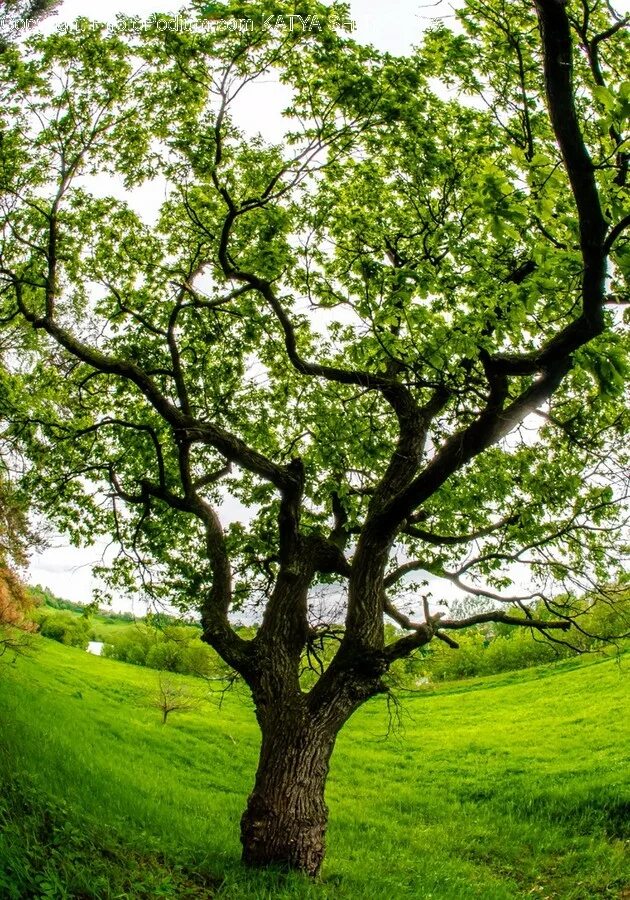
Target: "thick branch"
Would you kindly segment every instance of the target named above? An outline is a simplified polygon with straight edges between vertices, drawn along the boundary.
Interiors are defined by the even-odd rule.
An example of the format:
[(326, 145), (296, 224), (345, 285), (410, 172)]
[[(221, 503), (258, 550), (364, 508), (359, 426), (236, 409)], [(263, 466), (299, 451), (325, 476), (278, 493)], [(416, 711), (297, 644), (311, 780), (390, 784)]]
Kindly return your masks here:
[(229, 461), (225, 466), (215, 472), (209, 473), (196, 480), (193, 485), (195, 491), (201, 490), (203, 488), (216, 483), (224, 477), (231, 473), (232, 469), (232, 465)]
[(519, 518), (518, 515), (512, 515), (504, 518), (498, 522), (465, 535), (439, 535), (434, 533), (420, 528), (412, 524), (406, 524), (403, 529), (403, 533), (410, 536), (415, 537), (427, 543), (440, 546), (450, 546), (470, 543), (478, 539), (489, 535), (517, 522)]
[(493, 366), (504, 373), (525, 375), (547, 370), (602, 332), (604, 326), (603, 309), (605, 293), (606, 255), (613, 241), (605, 242), (607, 224), (602, 212), (594, 167), (583, 138), (574, 101), (572, 47), (569, 21), (564, 3), (557, 0), (536, 0), (543, 46), (545, 82), (549, 115), (569, 179), (579, 219), (580, 245), (584, 267), (582, 281), (582, 314), (535, 353), (519, 355), (496, 354), (492, 359)]
[(428, 643), (435, 635), (443, 614), (438, 613), (431, 616), (427, 599), (423, 596), (423, 603), (425, 622), (421, 623), (414, 623), (394, 606), (384, 594), (383, 599), (384, 612), (405, 630), (409, 630), (413, 633), (400, 638), (385, 648), (385, 657), (389, 663), (406, 656), (420, 647)]
[(479, 624), (490, 622), (532, 628), (536, 630), (543, 631), (548, 629), (568, 631), (572, 626), (572, 622), (565, 619), (556, 621), (547, 621), (525, 617), (517, 617), (497, 611), (477, 614), (461, 620), (442, 619), (440, 623), (440, 629), (461, 630)]
[(624, 230), (630, 227), (630, 213), (621, 219), (616, 225), (612, 227), (604, 243), (604, 252), (609, 253), (618, 237), (622, 234)]
[(386, 597), (384, 603), (384, 611), (403, 628), (413, 632), (385, 647), (385, 656), (390, 663), (409, 654), (420, 647), (430, 642), (433, 637), (437, 637), (455, 650), (459, 645), (441, 631), (446, 630), (460, 630), (483, 623), (499, 623), (517, 627), (526, 627), (542, 632), (549, 630), (557, 630), (568, 631), (573, 625), (569, 619), (546, 621), (527, 616), (521, 618), (497, 611), (482, 613), (459, 620), (444, 619), (441, 613), (430, 616), (427, 599), (423, 598), (425, 614), (425, 623), (414, 623), (397, 609)]

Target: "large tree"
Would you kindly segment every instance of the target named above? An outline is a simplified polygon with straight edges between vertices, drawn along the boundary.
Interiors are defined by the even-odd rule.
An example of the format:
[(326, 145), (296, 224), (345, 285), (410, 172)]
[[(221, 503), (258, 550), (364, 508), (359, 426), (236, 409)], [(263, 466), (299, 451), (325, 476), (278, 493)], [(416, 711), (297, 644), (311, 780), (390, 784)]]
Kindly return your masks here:
[[(164, 16), (143, 29), (121, 19), (117, 32), (88, 23), (2, 54), (3, 84), (12, 84), (2, 121), (2, 316), (23, 350), (13, 367), (24, 405), (12, 427), (33, 460), (33, 495), (78, 542), (108, 533), (121, 547), (109, 578), (201, 614), (203, 636), (251, 688), (262, 736), (259, 767), (242, 822), (243, 860), (252, 865), (280, 863), (317, 874), (324, 854), (326, 775), (337, 733), (360, 704), (386, 689), (390, 666), (437, 638), (456, 648), (452, 633), (478, 622), (500, 622), (566, 640), (578, 608), (567, 597), (567, 581), (606, 582), (623, 556), (615, 528), (624, 486), (616, 466), (624, 462), (623, 345), (620, 333), (628, 260), (627, 157), (621, 128), (630, 103), (627, 23), (601, 2), (470, 0), (461, 9), (457, 33), (436, 26), (413, 55), (397, 59), (358, 45), (344, 32), (345, 9), (298, 4), (290, 21), (280, 4), (196, 4), (199, 27), (189, 30)], [(285, 141), (273, 145), (242, 133), (232, 110), (273, 72), (289, 95)], [(301, 668), (329, 623), (318, 624), (308, 610), (320, 584), (346, 603), (335, 656), (306, 691)], [(478, 606), (460, 617), (435, 609), (424, 581), (437, 597), (441, 578), (468, 592)], [(256, 637), (246, 641), (231, 626), (231, 613), (247, 602), (262, 606)], [(141, 204), (153, 182), (164, 200), (152, 220)], [(231, 497), (249, 509), (249, 515), (225, 524)], [(110, 195), (98, 173), (129, 189), (124, 199)]]

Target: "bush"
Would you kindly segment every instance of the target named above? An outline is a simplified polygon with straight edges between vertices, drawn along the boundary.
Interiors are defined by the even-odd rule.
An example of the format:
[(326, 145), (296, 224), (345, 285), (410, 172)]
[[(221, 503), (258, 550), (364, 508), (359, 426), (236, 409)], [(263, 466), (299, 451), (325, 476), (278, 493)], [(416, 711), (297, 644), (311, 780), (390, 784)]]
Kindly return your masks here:
[(90, 623), (88, 618), (84, 616), (79, 617), (68, 612), (47, 613), (40, 610), (35, 613), (35, 620), (39, 625), (39, 631), (43, 636), (66, 645), (78, 647), (86, 649), (90, 638)]
[(139, 623), (121, 630), (107, 640), (103, 649), (103, 656), (137, 665), (146, 665), (147, 656), (151, 648), (153, 640), (152, 632), (143, 625)]
[(200, 628), (193, 626), (179, 626), (170, 624), (164, 627), (156, 627), (141, 622), (121, 630), (109, 637), (103, 649), (103, 656), (121, 661), (165, 671), (208, 677), (224, 674), (226, 667), (211, 648), (202, 642)]
[[(570, 645), (550, 642), (542, 635), (524, 628), (501, 624), (484, 624), (453, 635), (460, 645), (460, 650), (454, 650), (435, 640), (420, 654), (414, 656), (397, 670), (398, 681), (403, 687), (414, 688), (420, 674), (430, 681), (443, 681), (496, 674), (548, 663), (574, 655), (574, 647), (583, 652), (607, 650), (614, 651), (624, 643), (624, 637), (630, 630), (630, 591), (622, 586), (607, 588), (605, 593), (579, 599), (563, 598), (571, 615), (581, 611), (576, 620), (580, 628), (562, 636)], [(533, 611), (539, 619), (557, 618), (542, 605)]]

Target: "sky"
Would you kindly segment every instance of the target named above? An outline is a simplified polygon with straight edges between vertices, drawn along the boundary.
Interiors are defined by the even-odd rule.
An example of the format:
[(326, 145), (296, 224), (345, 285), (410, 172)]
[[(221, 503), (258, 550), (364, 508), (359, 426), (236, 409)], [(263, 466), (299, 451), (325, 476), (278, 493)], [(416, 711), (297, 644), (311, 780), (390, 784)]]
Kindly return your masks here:
[[(411, 46), (418, 41), (425, 25), (437, 16), (453, 16), (452, 3), (447, 0), (391, 0), (387, 3), (374, 0), (352, 0), (349, 4), (351, 11), (352, 30), (356, 39), (362, 42), (372, 43), (380, 49), (399, 54), (407, 53)], [(43, 27), (47, 30), (73, 20), (78, 16), (85, 16), (103, 21), (114, 21), (118, 13), (145, 18), (154, 13), (164, 12), (175, 13), (185, 4), (176, 0), (116, 0), (96, 7), (85, 0), (64, 0), (56, 16)], [(287, 3), (288, 11), (292, 5)]]
[[(418, 42), (425, 27), (437, 15), (452, 16), (452, 7), (446, 0), (424, 3), (413, 0), (397, 0), (393, 3), (376, 2), (372, 0), (352, 0), (348, 28), (357, 40), (373, 44), (381, 50), (399, 54), (408, 53), (413, 45)], [(89, 602), (97, 583), (92, 574), (92, 566), (101, 564), (103, 554), (108, 552), (104, 543), (90, 548), (71, 547), (66, 538), (49, 531), (49, 548), (32, 558), (29, 573), (30, 582), (47, 587), (58, 595), (76, 602)], [(47, 32), (65, 28), (80, 15), (114, 23), (117, 14), (147, 18), (153, 13), (178, 11), (183, 5), (175, 0), (117, 0), (97, 8), (83, 0), (65, 0), (56, 15), (37, 27)], [(263, 129), (268, 139), (275, 140), (273, 132), (280, 129), (280, 111), (282, 104), (277, 93), (266, 92), (264, 102), (257, 88), (253, 88), (249, 95), (244, 97), (238, 124), (251, 134)], [(159, 185), (154, 184), (138, 194), (135, 205), (149, 216), (159, 205), (164, 197)], [(231, 506), (222, 509), (222, 520), (225, 525), (241, 511)], [(113, 603), (114, 608), (129, 609), (131, 600), (121, 597)], [(141, 601), (134, 601), (135, 612), (144, 613), (144, 607)], [(111, 193), (112, 188), (109, 180), (103, 186), (103, 193)]]

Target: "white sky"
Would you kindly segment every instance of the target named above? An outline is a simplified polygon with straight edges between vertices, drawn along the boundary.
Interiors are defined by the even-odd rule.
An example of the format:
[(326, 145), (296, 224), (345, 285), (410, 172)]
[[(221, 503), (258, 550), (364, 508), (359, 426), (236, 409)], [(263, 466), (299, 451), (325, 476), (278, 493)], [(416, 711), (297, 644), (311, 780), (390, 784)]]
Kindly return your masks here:
[[(437, 17), (452, 16), (452, 5), (450, 0), (394, 0), (386, 3), (373, 0), (350, 0), (351, 20), (356, 24), (353, 28), (354, 37), (361, 42), (372, 43), (380, 49), (399, 54), (407, 53), (411, 46), (418, 41), (426, 24)], [(106, 5), (92, 4), (83, 0), (65, 0), (56, 16), (43, 26), (47, 31), (65, 22), (70, 22), (80, 15), (104, 21), (114, 21), (118, 13), (146, 18), (152, 13), (165, 12), (175, 13), (183, 7), (184, 3), (173, 0), (114, 0)], [(287, 14), (292, 9), (287, 3)]]
[[(406, 54), (419, 39), (425, 26), (437, 16), (452, 15), (451, 3), (441, 0), (436, 4), (405, 0), (386, 3), (369, 0), (353, 0), (350, 4), (353, 36), (358, 40), (396, 54)], [(63, 536), (53, 536), (48, 550), (33, 557), (29, 572), (30, 581), (47, 587), (59, 596), (78, 602), (90, 602), (96, 582), (92, 575), (92, 566), (99, 564), (105, 547), (101, 545), (85, 549), (70, 546)], [(40, 26), (43, 31), (50, 32), (63, 27), (81, 15), (107, 22), (114, 21), (118, 13), (145, 18), (156, 12), (177, 12), (183, 4), (174, 0), (115, 0), (106, 6), (93, 5), (81, 0), (65, 0), (58, 13)], [(239, 124), (251, 133), (260, 131), (271, 140), (279, 138), (280, 115), (281, 101), (276, 91), (268, 92), (262, 97), (263, 86), (253, 88), (243, 99)], [(134, 206), (141, 206), (146, 213), (158, 208), (163, 198), (161, 186), (154, 184), (141, 191), (134, 199)], [(129, 599), (122, 598), (113, 605), (119, 609), (129, 609)], [(222, 517), (225, 524), (237, 511), (225, 507)], [(135, 612), (145, 612), (140, 602), (135, 604)], [(111, 193), (112, 187), (109, 181), (103, 193)]]

